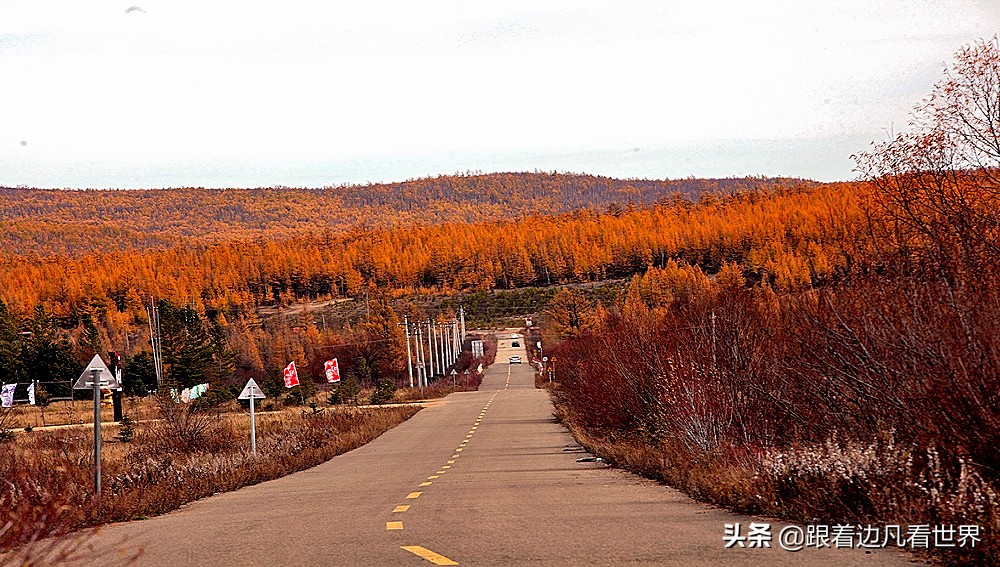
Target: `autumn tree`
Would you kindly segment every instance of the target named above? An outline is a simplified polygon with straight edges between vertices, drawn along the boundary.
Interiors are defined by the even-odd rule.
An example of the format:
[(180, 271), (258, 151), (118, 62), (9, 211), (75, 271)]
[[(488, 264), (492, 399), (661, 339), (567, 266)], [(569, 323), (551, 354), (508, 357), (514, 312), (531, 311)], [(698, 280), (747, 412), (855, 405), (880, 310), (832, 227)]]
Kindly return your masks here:
[(21, 355), (22, 341), (18, 329), (17, 320), (8, 309), (6, 304), (0, 299), (0, 380), (4, 383), (16, 382), (24, 376), (24, 370)]
[(591, 315), (592, 304), (580, 291), (570, 288), (566, 288), (558, 290), (549, 302), (545, 312), (546, 317), (553, 330), (560, 339), (576, 336), (591, 324)]
[[(394, 380), (402, 375), (405, 368), (405, 332), (399, 325), (400, 321), (392, 307), (388, 295), (383, 290), (369, 285), (366, 313), (362, 322), (359, 326), (363, 339), (363, 343), (360, 356), (365, 359), (369, 374), (367, 378), (375, 382), (384, 377)], [(358, 376), (362, 383), (366, 383), (363, 376)]]
[(34, 309), (30, 324), (30, 334), (24, 344), (21, 358), (26, 372), (30, 371), (31, 378), (45, 385), (47, 392), (53, 395), (62, 396), (70, 395), (68, 383), (79, 375), (84, 365), (74, 355), (73, 345), (59, 329), (54, 320), (41, 305)]
[(157, 389), (157, 383), (155, 369), (153, 359), (151, 353), (147, 351), (143, 351), (133, 356), (126, 360), (123, 372), (123, 388), (125, 395), (146, 396), (149, 392)]
[[(996, 314), (1000, 308), (996, 291), (1000, 278), (1000, 54), (1000, 40), (996, 37), (962, 48), (926, 100), (917, 109), (907, 131), (855, 158), (873, 187), (873, 234), (890, 245), (882, 256), (884, 270), (898, 277), (893, 295), (882, 302), (902, 302), (891, 329), (866, 321), (868, 326), (879, 331), (877, 348), (900, 354), (897, 362), (912, 394), (911, 415), (926, 415), (927, 426), (995, 471), (1000, 464), (995, 448), (1000, 434), (999, 363), (996, 354)], [(843, 314), (839, 312), (825, 331), (835, 339), (828, 350), (856, 351), (857, 338), (842, 335)], [(874, 379), (861, 384), (870, 390), (881, 385)], [(879, 367), (866, 359), (865, 367)]]
[(859, 169), (875, 188), (873, 213), (878, 236), (894, 243), (892, 253), (898, 253), (906, 268), (930, 267), (953, 286), (966, 270), (979, 270), (995, 267), (1000, 249), (1000, 85), (1000, 41), (995, 38), (962, 48), (926, 100), (916, 108), (908, 130), (855, 157)]
[(191, 306), (180, 307), (167, 300), (161, 300), (158, 307), (160, 316), (163, 356), (167, 380), (180, 387), (189, 387), (197, 384), (217, 381), (232, 372), (232, 354), (225, 345), (224, 336), (221, 331), (212, 329), (204, 322), (198, 312)]

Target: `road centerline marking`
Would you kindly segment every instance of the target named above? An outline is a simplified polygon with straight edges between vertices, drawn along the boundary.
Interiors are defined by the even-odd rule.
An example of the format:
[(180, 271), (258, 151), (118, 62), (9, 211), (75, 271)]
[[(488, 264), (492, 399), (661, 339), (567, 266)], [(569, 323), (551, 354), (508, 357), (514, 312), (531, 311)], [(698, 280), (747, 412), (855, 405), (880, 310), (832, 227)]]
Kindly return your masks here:
[(403, 521), (387, 521), (386, 524), (386, 530), (392, 531), (393, 530), (403, 530)]
[(422, 493), (423, 492), (415, 491), (417, 492), (412, 492), (407, 495), (406, 498), (409, 499), (414, 499), (419, 498)]
[(429, 562), (435, 565), (450, 565), (448, 566), (460, 565), (455, 561), (442, 555), (420, 546), (401, 546), (401, 549), (405, 550), (424, 559)]
[(406, 512), (410, 507), (410, 505), (398, 505), (393, 509), (393, 513), (397, 513)]
[(433, 483), (430, 481), (426, 481), (424, 482), (419, 484), (420, 487), (424, 487), (429, 486)]

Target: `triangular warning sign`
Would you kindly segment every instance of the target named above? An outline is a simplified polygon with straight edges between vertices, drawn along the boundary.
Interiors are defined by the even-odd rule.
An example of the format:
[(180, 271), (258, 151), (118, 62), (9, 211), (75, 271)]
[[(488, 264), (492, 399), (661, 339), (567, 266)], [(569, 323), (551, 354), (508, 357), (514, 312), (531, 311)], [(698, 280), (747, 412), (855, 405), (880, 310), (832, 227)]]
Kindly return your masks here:
[(73, 389), (92, 389), (94, 381), (94, 370), (98, 371), (97, 375), (100, 387), (106, 389), (118, 389), (120, 386), (117, 379), (98, 354), (93, 357), (79, 378), (73, 385)]
[(254, 379), (251, 378), (246, 385), (237, 399), (245, 400), (251, 398), (251, 396), (255, 399), (261, 399), (266, 398), (265, 394), (260, 389)]

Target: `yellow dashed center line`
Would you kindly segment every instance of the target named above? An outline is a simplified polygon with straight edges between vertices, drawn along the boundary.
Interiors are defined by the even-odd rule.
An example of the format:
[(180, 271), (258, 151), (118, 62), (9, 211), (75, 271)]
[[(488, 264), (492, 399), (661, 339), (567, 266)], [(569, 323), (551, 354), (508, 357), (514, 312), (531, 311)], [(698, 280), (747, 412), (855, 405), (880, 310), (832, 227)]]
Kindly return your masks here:
[[(426, 481), (419, 484), (420, 487), (427, 487), (432, 485), (431, 481), (437, 479), (448, 471), (456, 461), (466, 444), (467, 445), (483, 419), (493, 400), (499, 391), (499, 389), (485, 405), (470, 430), (452, 456), (447, 465), (441, 466), (441, 470), (436, 471), (434, 475), (429, 476)], [(420, 546), (402, 546), (401, 548), (414, 554), (436, 565), (459, 565), (455, 561)], [(386, 521), (386, 531), (404, 530), (402, 521)], [(400, 513), (408, 511), (412, 505), (397, 505), (391, 512)], [(417, 499), (423, 494), (420, 490), (408, 493), (406, 499)], [(510, 371), (508, 369), (508, 382)]]
[(420, 546), (401, 546), (401, 548), (422, 558), (435, 565), (450, 565), (448, 566), (460, 565), (457, 562), (442, 555)]

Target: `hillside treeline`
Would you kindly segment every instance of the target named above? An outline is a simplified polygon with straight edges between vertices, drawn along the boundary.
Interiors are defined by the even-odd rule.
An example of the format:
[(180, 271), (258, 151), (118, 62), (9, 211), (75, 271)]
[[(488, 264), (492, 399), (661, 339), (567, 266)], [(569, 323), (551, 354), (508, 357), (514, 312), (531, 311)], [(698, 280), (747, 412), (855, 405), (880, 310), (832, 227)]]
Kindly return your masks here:
[(732, 194), (769, 186), (803, 185), (805, 181), (777, 178), (693, 179), (675, 180), (623, 180), (576, 174), (534, 173), (499, 173), (495, 174), (442, 176), (397, 183), (360, 185), (318, 189), (274, 188), (240, 189), (86, 190), (44, 190), (24, 188), (0, 188), (0, 240), (7, 252), (46, 256), (56, 254), (78, 256), (90, 253), (170, 247), (176, 245), (259, 238), (285, 238), (325, 231), (336, 233), (358, 225), (383, 228), (447, 222), (474, 222), (518, 218), (530, 214), (554, 214), (581, 209), (604, 211), (651, 204), (678, 195), (691, 199), (707, 193)]
[(799, 289), (845, 276), (861, 251), (862, 220), (859, 205), (866, 189), (863, 184), (836, 184), (817, 187), (752, 191), (726, 197), (706, 196), (696, 204), (683, 200), (614, 212), (581, 211), (551, 216), (535, 215), (518, 220), (374, 229), (354, 229), (338, 236), (327, 233), (284, 239), (262, 239), (179, 246), (160, 251), (129, 251), (86, 255), (79, 258), (0, 255), (0, 296), (14, 312), (24, 314), (41, 304), (66, 325), (75, 325), (86, 312), (104, 320), (142, 321), (150, 297), (234, 313), (250, 311), (259, 305), (356, 296), (369, 284), (396, 290), (436, 289), (441, 290), (486, 289), (594, 281), (631, 275), (672, 260), (699, 265), (712, 274), (726, 262), (741, 261), (751, 279), (764, 281), (779, 289)]

